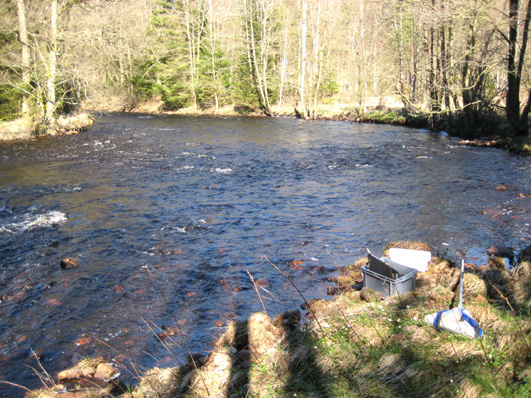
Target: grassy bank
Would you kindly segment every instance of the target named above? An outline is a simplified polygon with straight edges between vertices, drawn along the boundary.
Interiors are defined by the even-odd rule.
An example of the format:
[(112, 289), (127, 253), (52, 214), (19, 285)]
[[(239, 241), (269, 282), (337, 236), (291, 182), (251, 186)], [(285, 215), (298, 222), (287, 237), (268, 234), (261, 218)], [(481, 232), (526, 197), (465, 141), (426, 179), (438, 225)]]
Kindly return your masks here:
[(22, 117), (12, 121), (0, 122), (0, 141), (24, 140), (38, 137), (74, 134), (87, 130), (92, 125), (93, 120), (88, 113), (78, 113), (80, 114), (65, 116), (59, 116), (56, 120), (54, 126), (48, 126), (41, 121), (36, 121), (29, 117)]
[(0, 121), (0, 141), (8, 141), (20, 139), (28, 139), (33, 137), (33, 121), (29, 117), (24, 117), (9, 121)]
[[(77, 397), (96, 397), (111, 396), (125, 398), (148, 397), (447, 397), (523, 397), (531, 395), (531, 322), (529, 301), (531, 297), (531, 263), (527, 259), (509, 272), (496, 257), (483, 266), (468, 265), (465, 276), (464, 305), (485, 332), (483, 338), (471, 340), (448, 332), (438, 332), (423, 320), (425, 315), (457, 306), (459, 271), (449, 260), (433, 258), (427, 272), (418, 274), (416, 291), (380, 300), (354, 288), (362, 279), (360, 267), (366, 263), (366, 258), (344, 268), (337, 282), (340, 293), (331, 300), (314, 300), (305, 306), (305, 316), (296, 310), (272, 317), (264, 312), (254, 314), (244, 321), (231, 323), (207, 355), (190, 355), (186, 364), (176, 368), (152, 369), (140, 378), (137, 387), (125, 387), (114, 381), (102, 388), (75, 389), (76, 383), (56, 385), (27, 394), (31, 397), (64, 397), (56, 391), (66, 388)], [(86, 368), (82, 362), (77, 368)]]

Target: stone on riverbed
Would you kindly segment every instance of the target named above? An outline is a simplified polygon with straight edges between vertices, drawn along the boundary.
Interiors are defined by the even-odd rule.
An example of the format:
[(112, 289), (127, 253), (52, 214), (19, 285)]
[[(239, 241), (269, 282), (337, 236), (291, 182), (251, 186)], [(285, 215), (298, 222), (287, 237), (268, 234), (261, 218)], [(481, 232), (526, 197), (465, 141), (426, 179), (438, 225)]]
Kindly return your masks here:
[(60, 264), (62, 269), (70, 269), (79, 267), (79, 263), (77, 259), (76, 258), (68, 257), (62, 259)]
[(105, 362), (100, 358), (95, 360), (86, 360), (82, 361), (72, 368), (62, 371), (58, 375), (58, 381), (64, 381), (85, 378), (91, 378), (102, 381), (107, 382), (116, 378), (120, 375), (120, 371), (112, 365)]
[(68, 369), (60, 372), (58, 375), (58, 379), (59, 381), (63, 381), (77, 379), (85, 377), (91, 377), (95, 374), (95, 369), (87, 366), (88, 367), (74, 368)]
[(107, 382), (116, 378), (120, 375), (120, 373), (118, 369), (117, 369), (113, 366), (107, 363), (100, 363), (97, 367), (94, 376), (95, 379)]

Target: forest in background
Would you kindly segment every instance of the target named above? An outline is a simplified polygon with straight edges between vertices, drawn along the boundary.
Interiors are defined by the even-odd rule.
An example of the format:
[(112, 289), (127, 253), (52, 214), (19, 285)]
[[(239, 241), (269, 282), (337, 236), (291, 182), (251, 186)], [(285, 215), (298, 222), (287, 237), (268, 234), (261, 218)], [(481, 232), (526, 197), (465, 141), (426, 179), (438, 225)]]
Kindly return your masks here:
[(332, 109), (336, 115), (362, 116), (372, 109), (394, 108), (396, 113), (421, 118), (428, 127), (447, 130), (469, 139), (496, 134), (524, 138), (528, 137), (528, 117), (531, 107), (529, 63), (525, 60), (531, 14), (531, 0), (106, 0), (0, 0), (0, 121), (27, 115), (51, 128), (59, 115), (84, 110), (132, 110), (146, 103), (153, 103), (160, 111), (219, 112), (227, 108), (243, 114), (259, 112), (268, 116), (289, 112), (305, 118), (321, 117), (324, 109)]

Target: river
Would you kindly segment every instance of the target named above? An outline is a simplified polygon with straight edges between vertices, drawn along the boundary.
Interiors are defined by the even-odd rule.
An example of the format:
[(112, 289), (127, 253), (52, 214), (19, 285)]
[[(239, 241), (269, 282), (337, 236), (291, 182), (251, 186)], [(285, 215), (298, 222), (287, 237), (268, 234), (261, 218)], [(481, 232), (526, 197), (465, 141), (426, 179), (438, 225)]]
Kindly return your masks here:
[[(188, 351), (206, 350), (230, 319), (241, 319), (263, 307), (248, 274), (264, 285), (260, 295), (270, 316), (300, 305), (303, 300), (269, 261), (290, 275), (306, 298), (325, 297), (329, 279), (340, 268), (364, 256), (366, 247), (381, 250), (388, 242), (398, 240), (422, 240), (438, 252), (462, 253), (468, 263), (486, 263), (486, 248), (497, 243), (520, 249), (531, 243), (531, 161), (502, 150), (462, 146), (452, 137), (407, 128), (328, 121), (305, 121), (287, 118), (156, 116), (129, 114), (99, 115), (93, 127), (83, 134), (0, 144), (0, 379), (34, 388), (41, 384), (32, 367), (38, 369), (35, 353), (44, 369), (53, 375), (75, 363), (81, 357), (99, 355), (120, 365), (124, 379), (132, 383), (136, 371), (155, 366), (179, 365)], [(179, 333), (161, 343), (156, 336), (162, 326), (180, 329)], [(78, 259), (79, 268), (63, 270), (59, 262), (68, 256)], [(0, 383), (0, 396), (22, 396), (22, 391)]]

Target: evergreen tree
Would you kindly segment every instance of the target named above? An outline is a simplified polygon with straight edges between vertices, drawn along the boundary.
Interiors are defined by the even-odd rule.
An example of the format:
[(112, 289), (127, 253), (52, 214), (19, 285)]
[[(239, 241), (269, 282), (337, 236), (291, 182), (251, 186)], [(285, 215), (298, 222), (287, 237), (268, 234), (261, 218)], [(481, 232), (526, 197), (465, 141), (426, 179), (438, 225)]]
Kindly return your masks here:
[(18, 36), (16, 20), (17, 10), (14, 2), (3, 0), (0, 3), (1, 14), (0, 19), (2, 28), (0, 31), (0, 120), (10, 120), (20, 115), (21, 110), (22, 94), (21, 86), (22, 80), (22, 71), (19, 60), (20, 56), (20, 44)]

